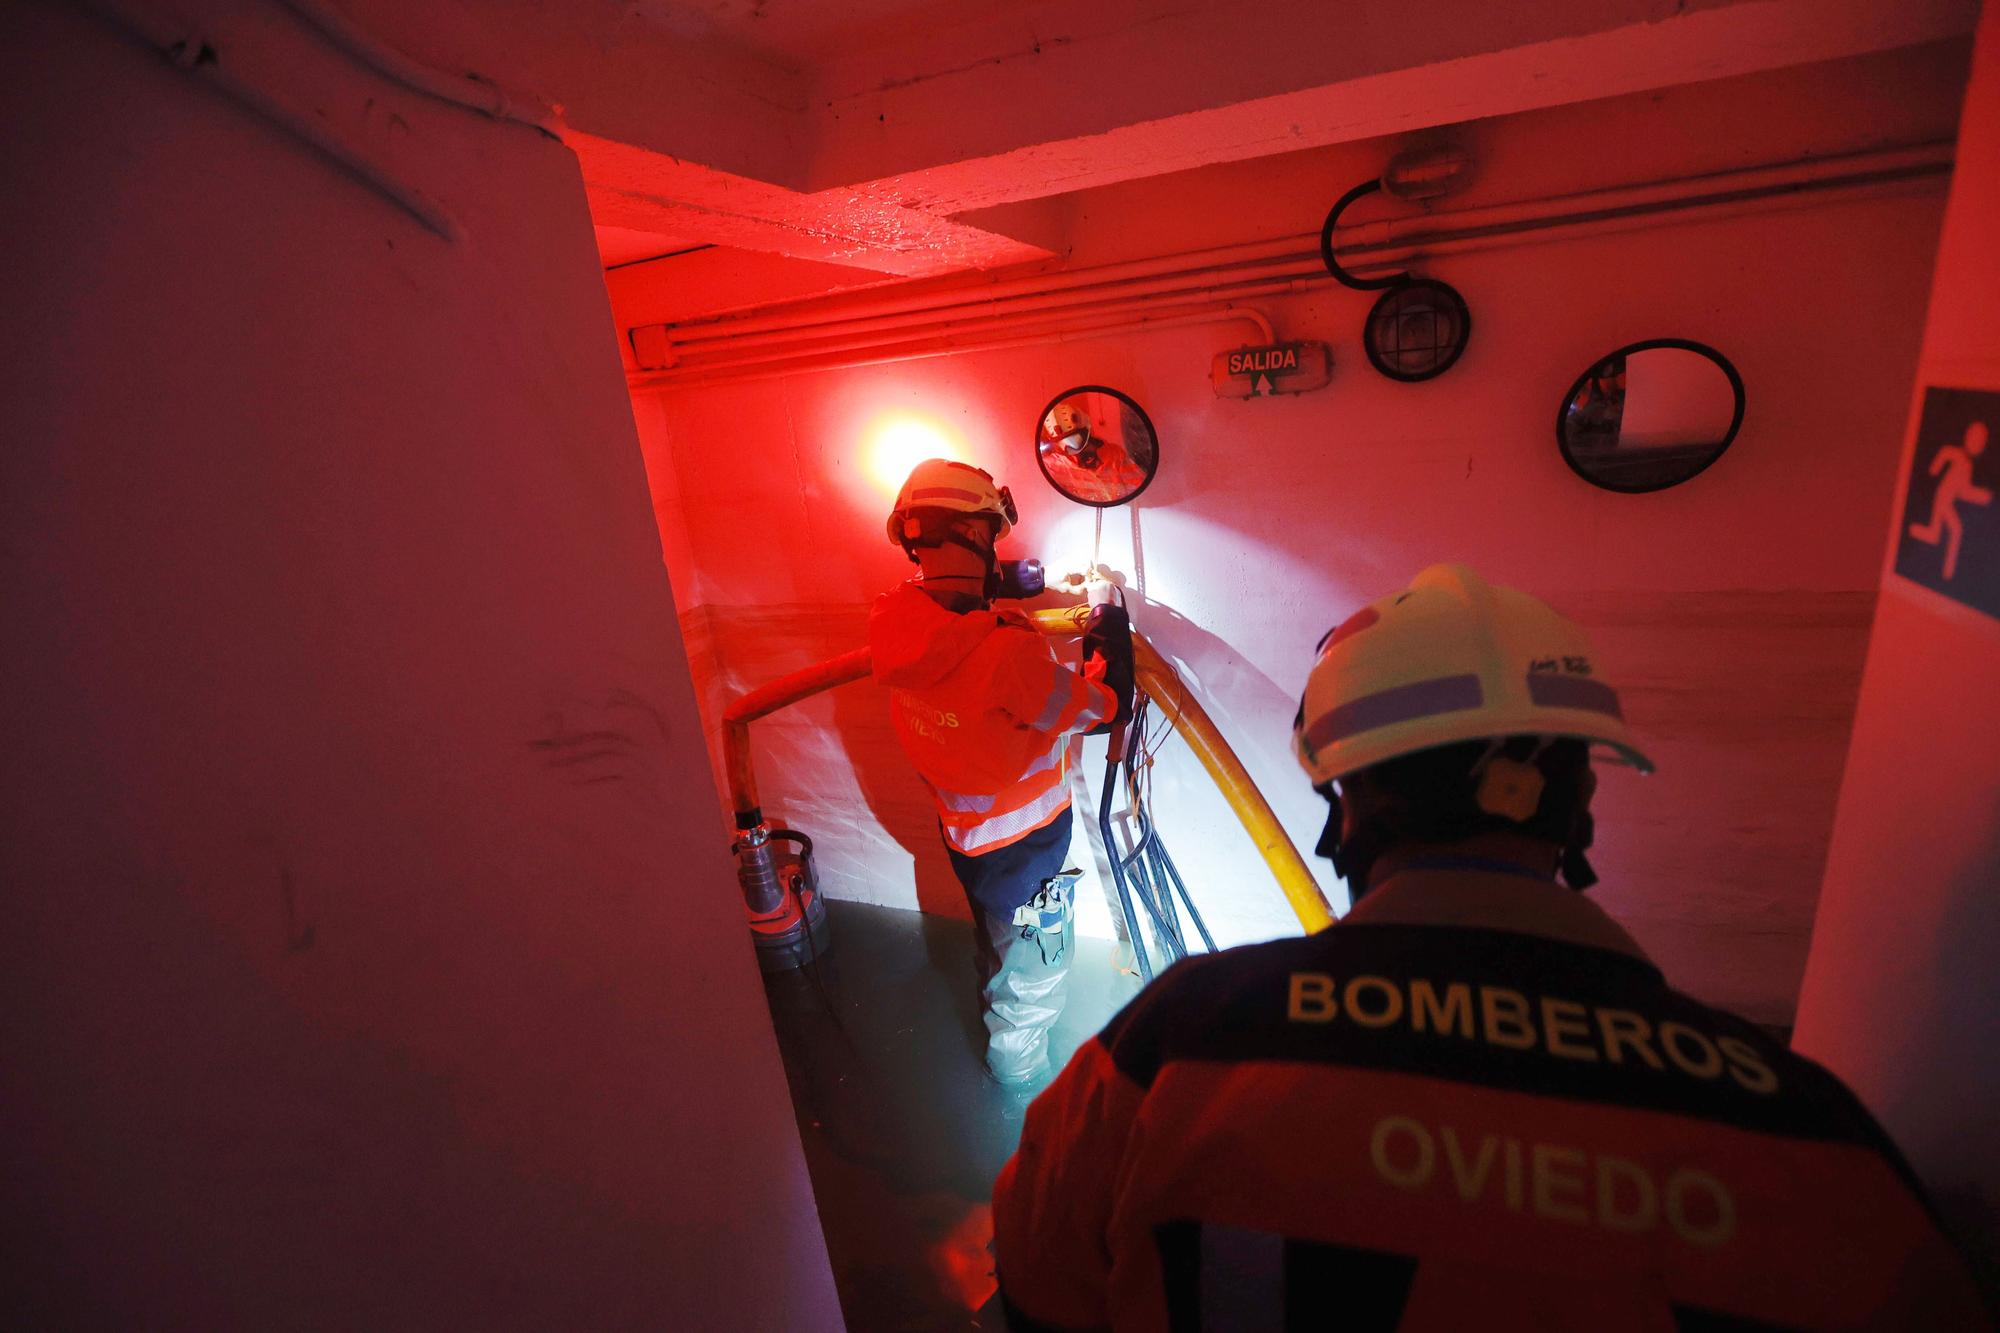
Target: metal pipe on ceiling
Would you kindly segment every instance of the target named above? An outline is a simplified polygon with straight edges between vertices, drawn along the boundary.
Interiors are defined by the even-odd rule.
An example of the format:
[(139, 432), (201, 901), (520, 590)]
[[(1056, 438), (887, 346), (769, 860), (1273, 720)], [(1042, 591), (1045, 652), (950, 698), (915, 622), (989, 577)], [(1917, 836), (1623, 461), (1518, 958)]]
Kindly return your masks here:
[[(802, 368), (825, 369), (842, 335), (897, 331), (914, 346), (932, 342), (944, 330), (1016, 327), (1027, 312), (1086, 314), (1140, 308), (1180, 296), (1264, 293), (1258, 280), (1317, 281), (1321, 272), (1316, 234), (1073, 271), (948, 287), (892, 298), (860, 294), (802, 301), (760, 317), (717, 317), (664, 328), (676, 351), (718, 378), (728, 366), (761, 367), (796, 358)], [(1953, 145), (1942, 142), (1708, 174), (1689, 178), (1378, 221), (1342, 230), (1341, 247), (1351, 266), (1363, 272), (1427, 256), (1650, 225), (1696, 212), (1712, 216), (1791, 205), (1831, 191), (1855, 194), (1941, 182), (1952, 167)], [(629, 377), (635, 387), (691, 382), (691, 376), (644, 369)], [(892, 344), (895, 338), (854, 338), (855, 351)], [(966, 349), (964, 344), (946, 340), (926, 356)], [(757, 352), (753, 357), (732, 355), (736, 345)]]
[(863, 318), (843, 319), (695, 342), (685, 341), (678, 326), (669, 331), (678, 357), (690, 365), (698, 357), (724, 347), (732, 353), (738, 349), (777, 346), (799, 340), (802, 334), (823, 337), (857, 335), (943, 323), (963, 323), (973, 319), (998, 321), (1044, 310), (1095, 307), (1100, 303), (1126, 304), (1135, 299), (1183, 294), (1192, 299), (1214, 299), (1235, 284), (1266, 283), (1274, 279), (1313, 278), (1325, 272), (1316, 255), (1307, 255), (1282, 264), (1266, 264), (1227, 278), (1228, 269), (1204, 268), (1182, 270), (1167, 276), (1120, 285), (1113, 291), (1074, 287), (1051, 292)]
[(669, 371), (644, 373), (630, 378), (632, 388), (660, 390), (770, 379), (799, 373), (875, 366), (956, 353), (1008, 350), (1241, 319), (1252, 324), (1267, 343), (1276, 339), (1269, 316), (1255, 307), (1233, 305), (1222, 308), (1161, 318), (1127, 318), (1100, 326), (1058, 330), (999, 340), (966, 339), (909, 347), (876, 355), (833, 353), (817, 358), (738, 368), (721, 367), (689, 373)]
[(1759, 203), (1781, 206), (1788, 197), (1831, 190), (1852, 191), (1949, 175), (1954, 159), (1954, 144), (1944, 141), (1712, 173), (1675, 179), (1361, 224), (1345, 233), (1342, 249), (1363, 253), (1393, 244), (1418, 249), (1438, 243), (1459, 243), (1535, 230)]
[(796, 339), (782, 345), (752, 348), (747, 355), (735, 355), (735, 348), (707, 349), (710, 359), (704, 361), (699, 353), (686, 354), (675, 369), (690, 372), (715, 368), (763, 364), (819, 354), (863, 350), (912, 342), (920, 338), (949, 337), (964, 332), (1029, 334), (1059, 330), (1072, 321), (1099, 321), (1149, 310), (1171, 313), (1185, 306), (1211, 307), (1216, 303), (1293, 294), (1305, 288), (1306, 278), (1292, 278), (1243, 284), (1229, 284), (1186, 293), (1180, 301), (1140, 298), (1092, 306), (1036, 311), (995, 319), (976, 317), (924, 326), (886, 330), (880, 333), (822, 339)]
[(1317, 258), (1317, 241), (1304, 245), (1296, 236), (1074, 270), (1052, 269), (1011, 278), (976, 275), (927, 280), (922, 290), (911, 292), (912, 283), (888, 288), (898, 294), (884, 297), (882, 285), (875, 285), (863, 292), (840, 293), (760, 307), (751, 315), (704, 315), (671, 326), (677, 339), (693, 342), (789, 328), (810, 328), (848, 318), (881, 316), (923, 310), (969, 308), (1018, 296), (1033, 295), (1091, 285), (1107, 285), (1196, 269), (1212, 270), (1276, 259)]

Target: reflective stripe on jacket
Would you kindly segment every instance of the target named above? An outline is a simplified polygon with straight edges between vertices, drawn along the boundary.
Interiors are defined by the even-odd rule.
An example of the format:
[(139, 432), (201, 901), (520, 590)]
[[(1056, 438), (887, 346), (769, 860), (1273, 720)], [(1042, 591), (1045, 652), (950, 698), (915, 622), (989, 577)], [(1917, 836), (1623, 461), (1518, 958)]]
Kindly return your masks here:
[(939, 606), (911, 581), (877, 599), (869, 620), (873, 676), (891, 690), (891, 716), (901, 745), (933, 793), (948, 845), (971, 856), (1003, 847), (1048, 824), (1068, 806), (1066, 737), (1113, 717), (1118, 703), (1110, 688), (1060, 664), (1045, 637), (1016, 612), (991, 610), (960, 614)]
[(1172, 967), (1077, 1055), (1028, 1112), (1020, 1147), (994, 1187), (995, 1258), (1014, 1329), (1135, 1330), (1335, 1327), (1367, 1311), (1367, 1326), (1414, 1332), (1476, 1328), (1986, 1328), (1971, 1281), (1894, 1146), (1840, 1081), (1748, 1023), (1677, 993), (1602, 912), (1559, 885), (1492, 873), (1431, 871), (1401, 875), (1376, 889), (1344, 922), (1314, 936), (1196, 956)]

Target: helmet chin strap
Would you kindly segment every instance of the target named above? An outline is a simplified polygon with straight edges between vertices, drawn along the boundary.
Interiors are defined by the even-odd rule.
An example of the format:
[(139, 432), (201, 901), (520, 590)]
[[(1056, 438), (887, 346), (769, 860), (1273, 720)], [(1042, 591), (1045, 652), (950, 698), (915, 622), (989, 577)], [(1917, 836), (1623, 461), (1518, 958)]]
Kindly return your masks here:
[(1329, 815), (1315, 846), (1315, 854), (1330, 861), (1336, 873), (1348, 885), (1350, 902), (1359, 902), (1369, 889), (1368, 876), (1374, 862), (1380, 854), (1379, 838), (1368, 825), (1358, 829), (1352, 837), (1343, 838), (1344, 806), (1332, 783), (1315, 784), (1314, 788), (1329, 804)]
[(982, 575), (969, 575), (951, 576), (969, 581), (978, 578), (981, 585), (981, 595), (988, 603), (1000, 592), (1002, 581), (995, 548), (997, 543), (989, 540), (983, 543), (974, 540), (955, 530), (947, 530), (939, 543), (950, 543), (970, 551), (982, 558), (984, 570)]
[(913, 562), (918, 560), (916, 552), (920, 547), (934, 549), (948, 543), (965, 549), (980, 557), (983, 567), (982, 573), (926, 575), (926, 581), (933, 583), (958, 582), (978, 585), (978, 597), (989, 604), (1002, 590), (1003, 581), (993, 541), (979, 542), (951, 528), (947, 528), (933, 541), (923, 543), (909, 542), (904, 548)]
[(1563, 880), (1574, 890), (1583, 891), (1600, 881), (1584, 852), (1594, 844), (1594, 818), (1587, 809), (1580, 812), (1572, 827), (1572, 832), (1561, 853), (1560, 869)]

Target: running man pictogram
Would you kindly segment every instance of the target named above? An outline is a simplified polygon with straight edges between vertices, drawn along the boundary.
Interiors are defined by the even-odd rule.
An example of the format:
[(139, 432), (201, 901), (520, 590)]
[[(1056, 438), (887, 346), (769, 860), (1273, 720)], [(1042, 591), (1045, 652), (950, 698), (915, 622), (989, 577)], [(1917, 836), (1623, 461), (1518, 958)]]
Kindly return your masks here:
[(1989, 437), (1988, 426), (1975, 420), (1966, 430), (1962, 445), (1943, 445), (1938, 449), (1929, 466), (1929, 475), (1935, 477), (1944, 472), (1934, 494), (1932, 513), (1928, 523), (1911, 523), (1908, 529), (1910, 535), (1926, 545), (1937, 546), (1943, 536), (1945, 549), (1942, 576), (1947, 582), (1954, 577), (1964, 527), (1956, 506), (1961, 502), (1979, 506), (1989, 505), (1994, 497), (1993, 490), (1974, 484), (1975, 461), (1985, 450)]

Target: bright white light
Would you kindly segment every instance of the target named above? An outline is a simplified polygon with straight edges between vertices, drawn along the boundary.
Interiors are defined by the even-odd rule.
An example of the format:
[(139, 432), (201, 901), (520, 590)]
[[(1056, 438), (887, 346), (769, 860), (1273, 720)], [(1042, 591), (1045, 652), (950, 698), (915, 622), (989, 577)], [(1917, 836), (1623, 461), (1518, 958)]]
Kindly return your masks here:
[(870, 480), (884, 495), (893, 497), (916, 464), (933, 457), (967, 462), (967, 451), (962, 442), (931, 420), (917, 416), (901, 414), (878, 421), (864, 433), (862, 449), (863, 469)]

